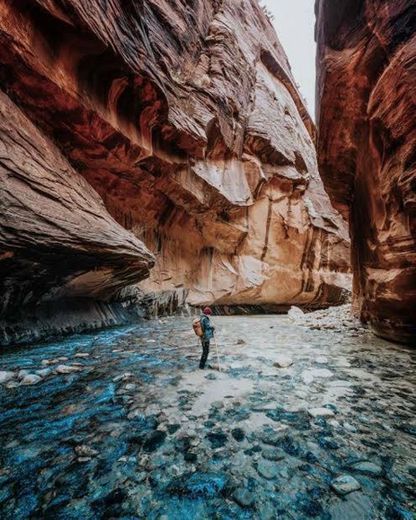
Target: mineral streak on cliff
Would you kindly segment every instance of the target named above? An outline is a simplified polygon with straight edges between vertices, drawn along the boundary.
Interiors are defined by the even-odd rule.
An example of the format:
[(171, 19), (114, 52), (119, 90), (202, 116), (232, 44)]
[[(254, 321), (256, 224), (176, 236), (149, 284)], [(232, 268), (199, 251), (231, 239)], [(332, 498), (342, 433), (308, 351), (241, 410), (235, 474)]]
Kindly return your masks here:
[(319, 135), (318, 152), (321, 174), (334, 204), (350, 222), (354, 278), (355, 304), (363, 319), (371, 323), (377, 333), (392, 340), (416, 342), (416, 230), (415, 221), (416, 199), (415, 193), (416, 179), (416, 3), (412, 0), (318, 0), (316, 4), (318, 53), (318, 86), (317, 90)]
[[(286, 57), (272, 27), (255, 0), (134, 1), (34, 0), (0, 0), (0, 81), (4, 91), (37, 128), (22, 120), (22, 131), (46, 142), (51, 154), (42, 158), (49, 175), (61, 175), (53, 170), (65, 160), (67, 191), (76, 186), (81, 197), (85, 185), (85, 209), (70, 206), (74, 196), (58, 191), (41, 205), (63, 225), (65, 205), (79, 226), (71, 230), (71, 247), (83, 249), (94, 270), (105, 271), (113, 265), (106, 252), (109, 248), (121, 270), (107, 277), (100, 275), (98, 298), (144, 277), (153, 261), (139, 240), (155, 253), (157, 264), (141, 288), (147, 292), (184, 292), (190, 303), (279, 305), (293, 303), (318, 306), (342, 301), (349, 282), (349, 241), (343, 219), (331, 206), (318, 174), (314, 144), (315, 129), (294, 83)], [(25, 278), (19, 301), (45, 299), (40, 282), (33, 291), (31, 271), (38, 250), (53, 256), (61, 253), (59, 233), (53, 229), (32, 236), (32, 242), (25, 242), (26, 275), (7, 256), (19, 230), (12, 227), (3, 243), (5, 261)], [(68, 283), (67, 270), (50, 276), (48, 297), (55, 297), (70, 285), (77, 294), (85, 294), (84, 277)], [(102, 225), (91, 226), (84, 213), (91, 210), (89, 196), (100, 209)], [(79, 273), (89, 272), (79, 254), (67, 259)], [(44, 216), (33, 209), (31, 218), (35, 227), (43, 226)], [(35, 172), (24, 188), (39, 192)], [(97, 237), (93, 244), (85, 243), (83, 233)], [(10, 162), (20, 151), (8, 150)], [(106, 211), (89, 185), (102, 197)], [(112, 225), (106, 210), (121, 226)], [(54, 142), (60, 152), (46, 140)]]

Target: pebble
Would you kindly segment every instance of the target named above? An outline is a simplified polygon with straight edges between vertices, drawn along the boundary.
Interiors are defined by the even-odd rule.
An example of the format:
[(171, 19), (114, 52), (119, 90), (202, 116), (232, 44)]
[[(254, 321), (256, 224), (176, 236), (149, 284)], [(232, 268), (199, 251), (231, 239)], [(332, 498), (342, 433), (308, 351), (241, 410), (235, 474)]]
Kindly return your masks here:
[(42, 379), (43, 378), (36, 374), (32, 374), (28, 373), (22, 378), (21, 383), (23, 385), (31, 385), (39, 383)]
[(331, 486), (338, 494), (345, 495), (352, 492), (360, 489), (361, 487), (360, 483), (350, 475), (343, 475), (338, 477), (331, 482)]
[(62, 365), (58, 365), (55, 369), (56, 372), (60, 374), (67, 374), (79, 371), (82, 369), (78, 366)]
[(293, 364), (293, 360), (289, 357), (284, 355), (279, 356), (275, 357), (275, 362), (274, 360), (273, 366), (279, 368), (285, 368), (289, 367)]
[(314, 418), (319, 417), (332, 417), (336, 414), (330, 409), (322, 407), (318, 407), (320, 408), (313, 408), (308, 410), (309, 415)]
[(0, 384), (3, 384), (8, 382), (13, 379), (15, 375), (14, 372), (8, 371), (0, 371)]
[(78, 445), (80, 446), (76, 446), (74, 450), (76, 454), (80, 457), (92, 457), (98, 455), (99, 452), (89, 446), (85, 445)]
[(73, 356), (76, 358), (86, 358), (90, 356), (90, 354), (88, 353), (79, 352), (81, 353), (77, 353)]

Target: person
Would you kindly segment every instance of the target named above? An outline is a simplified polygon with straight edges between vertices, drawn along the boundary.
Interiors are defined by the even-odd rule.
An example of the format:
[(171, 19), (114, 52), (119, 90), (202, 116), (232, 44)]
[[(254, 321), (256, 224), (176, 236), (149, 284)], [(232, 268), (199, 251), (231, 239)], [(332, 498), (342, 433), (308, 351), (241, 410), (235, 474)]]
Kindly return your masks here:
[(213, 315), (212, 314), (212, 310), (208, 307), (203, 308), (203, 313), (200, 319), (201, 326), (203, 334), (201, 338), (202, 348), (202, 354), (199, 366), (200, 369), (204, 369), (208, 358), (210, 345), (210, 341), (214, 336), (214, 331), (215, 329), (211, 323), (209, 316)]

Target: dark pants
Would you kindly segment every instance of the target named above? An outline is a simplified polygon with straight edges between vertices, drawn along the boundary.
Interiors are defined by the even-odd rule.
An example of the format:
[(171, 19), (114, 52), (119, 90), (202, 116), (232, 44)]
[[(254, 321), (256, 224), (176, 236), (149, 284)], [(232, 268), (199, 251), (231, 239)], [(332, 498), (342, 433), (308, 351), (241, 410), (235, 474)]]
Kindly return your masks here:
[(205, 366), (209, 353), (210, 341), (209, 339), (204, 339), (204, 338), (201, 340), (202, 344), (202, 348), (203, 350), (199, 366), (200, 369), (203, 369)]

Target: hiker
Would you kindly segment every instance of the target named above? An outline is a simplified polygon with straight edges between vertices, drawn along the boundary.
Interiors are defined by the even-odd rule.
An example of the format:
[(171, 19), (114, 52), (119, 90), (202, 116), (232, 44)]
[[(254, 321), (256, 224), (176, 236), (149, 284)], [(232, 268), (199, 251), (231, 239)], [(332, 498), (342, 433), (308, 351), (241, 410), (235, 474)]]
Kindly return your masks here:
[(214, 328), (209, 318), (212, 314), (212, 310), (208, 307), (204, 307), (202, 316), (198, 319), (194, 320), (193, 326), (196, 334), (201, 338), (202, 349), (203, 349), (201, 358), (199, 366), (200, 369), (204, 369), (209, 354), (210, 342), (214, 335)]

